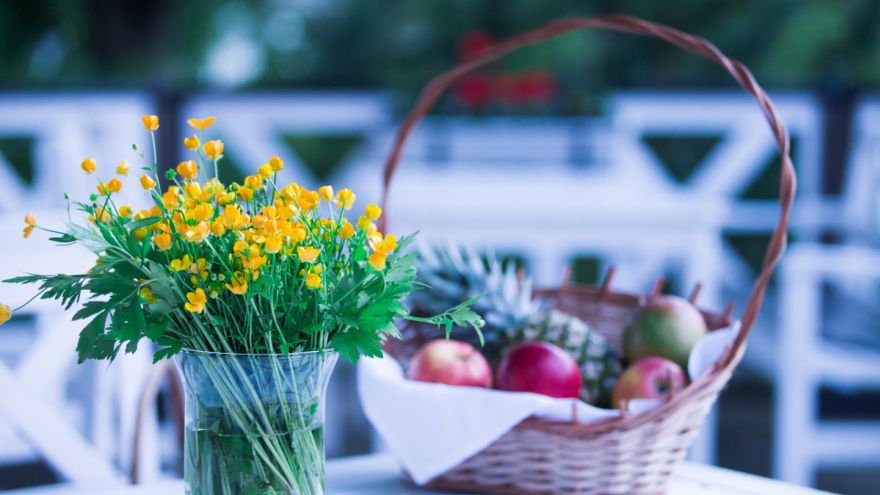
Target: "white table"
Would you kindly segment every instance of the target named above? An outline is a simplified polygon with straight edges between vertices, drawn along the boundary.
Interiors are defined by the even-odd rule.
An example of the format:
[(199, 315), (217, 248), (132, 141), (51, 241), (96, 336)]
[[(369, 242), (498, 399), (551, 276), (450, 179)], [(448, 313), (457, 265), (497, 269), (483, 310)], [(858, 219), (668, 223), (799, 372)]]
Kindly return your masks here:
[[(327, 467), (327, 495), (423, 495), (427, 494), (440, 495), (447, 492), (422, 491), (402, 481), (397, 465), (388, 455), (375, 454), (329, 461)], [(825, 492), (795, 486), (768, 479), (719, 468), (692, 463), (684, 463), (672, 483), (670, 495), (817, 495)], [(177, 479), (158, 483), (133, 487), (98, 488), (94, 487), (56, 486), (2, 492), (9, 495), (163, 495), (173, 493), (183, 493), (183, 483)]]

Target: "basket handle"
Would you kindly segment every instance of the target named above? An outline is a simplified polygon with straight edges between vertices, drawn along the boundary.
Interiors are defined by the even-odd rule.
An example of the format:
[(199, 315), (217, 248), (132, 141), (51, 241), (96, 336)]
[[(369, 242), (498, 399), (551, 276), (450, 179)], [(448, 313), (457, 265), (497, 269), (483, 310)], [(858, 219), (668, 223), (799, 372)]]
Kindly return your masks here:
[[(421, 92), (416, 103), (399, 129), (384, 169), (383, 181), (382, 206), (386, 213), (390, 187), (401, 158), (403, 148), (413, 128), (430, 110), (445, 90), (463, 76), (522, 48), (556, 38), (574, 31), (590, 28), (603, 29), (662, 39), (684, 50), (712, 61), (723, 67), (745, 91), (752, 95), (761, 109), (772, 131), (781, 154), (780, 189), (779, 193), (780, 207), (779, 220), (767, 248), (760, 273), (753, 287), (741, 318), (741, 331), (722, 364), (729, 364), (741, 350), (759, 312), (769, 280), (786, 247), (788, 222), (796, 188), (796, 178), (790, 154), (790, 143), (787, 129), (769, 97), (743, 64), (726, 56), (710, 42), (703, 38), (688, 34), (664, 25), (625, 15), (608, 15), (594, 18), (563, 18), (504, 40), (471, 59), (464, 61), (431, 80)], [(380, 223), (380, 228), (384, 231), (387, 224), (387, 213)]]

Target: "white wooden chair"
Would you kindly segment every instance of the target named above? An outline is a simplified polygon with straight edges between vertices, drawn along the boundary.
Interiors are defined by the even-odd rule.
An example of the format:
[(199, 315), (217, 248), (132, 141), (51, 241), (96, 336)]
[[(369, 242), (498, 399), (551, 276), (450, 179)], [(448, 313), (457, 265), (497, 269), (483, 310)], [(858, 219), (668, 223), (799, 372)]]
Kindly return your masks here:
[[(825, 227), (844, 235), (843, 245), (813, 243), (793, 245), (783, 262), (780, 280), (780, 333), (776, 348), (776, 369), (774, 475), (780, 479), (801, 484), (814, 484), (817, 470), (821, 468), (876, 466), (880, 463), (880, 422), (827, 420), (819, 417), (819, 391), (824, 385), (839, 390), (880, 389), (880, 349), (875, 345), (878, 339), (876, 313), (859, 314), (854, 303), (873, 309), (876, 305), (876, 288), (880, 278), (880, 250), (876, 248), (880, 223), (880, 99), (868, 98), (857, 105), (852, 128), (852, 146), (842, 204), (838, 206), (835, 221), (827, 223)], [(833, 290), (844, 295), (836, 301), (828, 300)], [(865, 345), (864, 340), (874, 340), (874, 346)]]
[[(6, 326), (0, 334), (0, 351), (9, 358), (0, 362), (0, 462), (9, 463), (43, 458), (61, 479), (74, 483), (95, 485), (123, 483), (131, 462), (130, 449), (137, 399), (151, 362), (149, 348), (120, 360), (108, 369), (106, 363), (92, 363), (76, 366), (75, 350), (79, 326), (70, 323), (71, 314), (60, 311), (56, 302), (36, 301), (27, 307), (26, 314), (34, 315), (33, 324), (18, 321), (12, 339)], [(0, 153), (0, 239), (0, 258), (0, 280), (25, 273), (64, 273), (85, 270), (94, 263), (93, 255), (78, 247), (56, 248), (38, 231), (27, 241), (20, 236), (25, 211), (36, 211), (39, 224), (60, 227), (66, 217), (64, 192), (79, 200), (94, 191), (96, 177), (83, 174), (78, 164), (86, 157), (95, 158), (106, 179), (122, 158), (128, 159), (135, 171), (138, 165), (130, 145), (146, 143), (140, 116), (151, 112), (150, 100), (139, 95), (83, 93), (61, 94), (26, 94), (0, 95), (0, 138), (10, 136), (32, 139), (33, 182), (28, 184), (14, 172), (8, 158)], [(148, 435), (139, 468), (148, 479), (159, 471), (155, 435)], [(27, 300), (36, 288), (0, 284), (0, 300), (14, 308)], [(137, 205), (136, 173), (120, 197)]]

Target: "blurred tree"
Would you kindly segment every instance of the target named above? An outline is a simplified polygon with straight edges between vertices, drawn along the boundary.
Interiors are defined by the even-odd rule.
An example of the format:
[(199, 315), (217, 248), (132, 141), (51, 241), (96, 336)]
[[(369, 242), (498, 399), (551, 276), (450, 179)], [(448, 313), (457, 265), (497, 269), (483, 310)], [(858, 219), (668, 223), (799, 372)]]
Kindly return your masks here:
[[(673, 9), (668, 2), (649, 0), (544, 1), (540, 0), (190, 0), (179, 2), (169, 0), (8, 0), (0, 3), (0, 64), (5, 68), (0, 83), (7, 87), (112, 87), (153, 86), (181, 90), (197, 87), (308, 87), (389, 88), (409, 93), (418, 89), (427, 79), (454, 63), (461, 55), (461, 43), (474, 33), (496, 40), (564, 15), (595, 15), (612, 12), (624, 12), (666, 23), (711, 39), (727, 53), (746, 62), (767, 86), (843, 88), (880, 84), (880, 0), (800, 0), (754, 1), (732, 0), (677, 0)], [(546, 69), (552, 77), (553, 99), (544, 107), (549, 111), (576, 112), (592, 109), (603, 87), (716, 87), (730, 84), (720, 70), (707, 70), (708, 65), (657, 42), (619, 35), (593, 32), (568, 36), (547, 47), (529, 49), (493, 68), (497, 73), (514, 77), (501, 80), (501, 88), (517, 88), (517, 77), (532, 73), (532, 94), (544, 94), (535, 69)], [(508, 105), (500, 110), (523, 111)], [(528, 104), (525, 111), (542, 111)], [(461, 108), (448, 104), (446, 111)]]

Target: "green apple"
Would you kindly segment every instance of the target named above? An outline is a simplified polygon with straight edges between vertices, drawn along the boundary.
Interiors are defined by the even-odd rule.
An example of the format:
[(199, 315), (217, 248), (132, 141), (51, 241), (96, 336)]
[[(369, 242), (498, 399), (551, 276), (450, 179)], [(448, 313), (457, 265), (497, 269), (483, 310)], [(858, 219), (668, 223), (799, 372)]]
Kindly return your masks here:
[(633, 318), (624, 331), (624, 351), (627, 362), (632, 363), (649, 356), (663, 357), (674, 362), (686, 370), (690, 353), (696, 343), (707, 331), (705, 321), (700, 312), (690, 303), (679, 296), (653, 296), (647, 303)]

